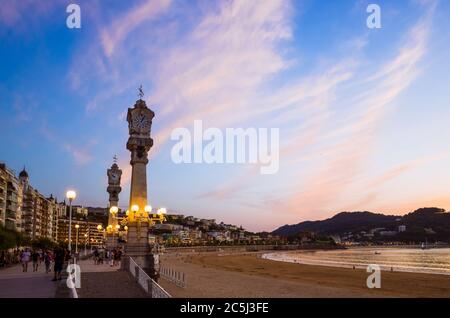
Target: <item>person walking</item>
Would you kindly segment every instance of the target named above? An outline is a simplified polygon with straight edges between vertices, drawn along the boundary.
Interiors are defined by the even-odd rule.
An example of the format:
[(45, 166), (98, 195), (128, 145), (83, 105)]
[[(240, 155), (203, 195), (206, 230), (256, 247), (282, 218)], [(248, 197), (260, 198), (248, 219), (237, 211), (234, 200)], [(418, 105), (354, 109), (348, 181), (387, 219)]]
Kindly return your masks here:
[(120, 248), (116, 251), (115, 256), (115, 266), (118, 266), (120, 264), (121, 260), (122, 253)]
[(7, 264), (6, 252), (5, 251), (1, 251), (0, 260), (0, 267), (5, 267)]
[(40, 256), (38, 252), (36, 251), (38, 250), (33, 250), (32, 255), (31, 253), (31, 257), (33, 265), (33, 272), (34, 272), (38, 271), (39, 261)]
[(97, 265), (99, 264), (99, 258), (100, 254), (97, 248), (95, 248), (94, 251), (93, 256), (94, 254), (94, 264)]
[(114, 248), (110, 253), (110, 265), (112, 268), (115, 264), (116, 251)]
[(22, 252), (20, 256), (20, 260), (22, 264), (23, 270), (23, 272), (27, 272), (28, 268), (28, 264), (30, 260), (31, 256), (31, 254), (28, 249), (24, 249), (26, 250)]
[(65, 251), (61, 248), (57, 248), (54, 252), (54, 278), (51, 280), (54, 281), (61, 280), (61, 274), (63, 267), (63, 266), (65, 259)]
[(51, 270), (50, 266), (51, 264), (52, 257), (50, 253), (50, 251), (45, 251), (44, 256), (44, 261), (45, 265), (46, 273), (49, 273)]

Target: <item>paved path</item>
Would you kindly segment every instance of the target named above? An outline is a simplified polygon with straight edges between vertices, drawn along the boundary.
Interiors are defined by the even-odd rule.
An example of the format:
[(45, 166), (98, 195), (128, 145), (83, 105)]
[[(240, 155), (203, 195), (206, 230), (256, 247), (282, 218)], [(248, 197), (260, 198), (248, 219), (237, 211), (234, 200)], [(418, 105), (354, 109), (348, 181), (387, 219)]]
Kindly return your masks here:
[(81, 272), (81, 273), (96, 272), (114, 272), (119, 270), (120, 268), (120, 264), (116, 266), (112, 267), (106, 262), (104, 264), (96, 265), (95, 264), (93, 260), (89, 259), (88, 260), (84, 260), (78, 261), (78, 265), (80, 266)]
[(0, 298), (54, 298), (58, 282), (52, 282), (53, 272), (46, 274), (44, 263), (40, 264), (38, 272), (32, 272), (32, 265), (30, 261), (28, 272), (23, 273), (21, 265), (17, 265), (0, 270)]
[(133, 277), (127, 272), (119, 270), (120, 266), (111, 267), (107, 264), (97, 265), (94, 264), (93, 260), (87, 260), (79, 262), (81, 273), (81, 288), (77, 289), (78, 296), (81, 298), (147, 298), (149, 297), (139, 285), (135, 282)]
[[(137, 284), (129, 273), (123, 271), (119, 271), (120, 266), (111, 267), (106, 263), (99, 265), (95, 265), (93, 260), (84, 260), (79, 262), (81, 273), (81, 288), (77, 289), (79, 297), (124, 298), (130, 297), (137, 298), (141, 298), (148, 297), (140, 286)], [(45, 298), (64, 297), (69, 297), (68, 289), (65, 284), (65, 279), (58, 282), (51, 281), (53, 277), (53, 272), (46, 274), (43, 262), (36, 273), (32, 271), (30, 262), (28, 272), (24, 273), (21, 266), (17, 265), (0, 270), (0, 298)]]

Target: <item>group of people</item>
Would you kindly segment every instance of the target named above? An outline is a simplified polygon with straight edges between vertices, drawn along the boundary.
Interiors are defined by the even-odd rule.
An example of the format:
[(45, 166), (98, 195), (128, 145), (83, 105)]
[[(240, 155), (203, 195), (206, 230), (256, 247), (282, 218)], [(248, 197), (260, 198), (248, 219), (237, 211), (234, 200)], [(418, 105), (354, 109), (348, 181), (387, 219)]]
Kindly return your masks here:
[(119, 248), (115, 248), (111, 250), (97, 249), (96, 247), (93, 252), (94, 259), (94, 263), (97, 265), (104, 264), (104, 262), (105, 258), (108, 262), (110, 266), (118, 266), (120, 263), (122, 255), (122, 250)]
[[(41, 265), (43, 263), (45, 267), (45, 273), (49, 274), (52, 270), (52, 264), (54, 274), (53, 281), (61, 280), (61, 274), (64, 268), (69, 262), (71, 258), (71, 252), (66, 248), (58, 247), (52, 250), (48, 249), (25, 248), (23, 249), (16, 249), (13, 253), (1, 251), (0, 254), (0, 265), (3, 267), (12, 264), (20, 263), (24, 273), (29, 271), (29, 264), (31, 263), (32, 272), (38, 272)], [(110, 250), (94, 248), (93, 253), (93, 258), (96, 265), (103, 264), (105, 261), (112, 267), (119, 265), (123, 254), (121, 247)]]
[(54, 274), (53, 281), (61, 280), (61, 275), (63, 268), (64, 264), (69, 261), (71, 257), (70, 252), (66, 249), (60, 248), (56, 248), (53, 250), (42, 250), (35, 249), (31, 250), (26, 248), (20, 252), (19, 257), (23, 272), (28, 272), (28, 265), (31, 261), (32, 265), (33, 272), (37, 272), (39, 268), (39, 265), (43, 262), (45, 266), (45, 272), (47, 273), (51, 272), (51, 265), (53, 262), (53, 268)]
[(20, 250), (16, 249), (12, 249), (10, 250), (4, 250), (0, 251), (0, 268), (3, 267), (5, 267), (14, 264), (18, 264), (20, 261), (19, 257), (20, 253)]

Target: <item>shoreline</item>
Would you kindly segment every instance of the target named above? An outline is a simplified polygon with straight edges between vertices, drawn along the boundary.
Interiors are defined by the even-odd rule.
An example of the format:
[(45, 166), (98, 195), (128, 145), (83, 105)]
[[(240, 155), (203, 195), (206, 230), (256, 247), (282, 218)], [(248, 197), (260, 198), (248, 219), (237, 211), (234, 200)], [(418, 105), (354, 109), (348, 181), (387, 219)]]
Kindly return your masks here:
[[(272, 251), (262, 253), (261, 258), (277, 262), (283, 262), (297, 264), (328, 267), (354, 269), (366, 269), (370, 263), (347, 262), (341, 261), (331, 261), (316, 259), (294, 259), (281, 256), (279, 257), (275, 254), (289, 254), (300, 253), (303, 251), (299, 250), (300, 251), (285, 251), (281, 252), (277, 251), (276, 252)], [(448, 276), (450, 275), (450, 271), (442, 268), (409, 266), (394, 264), (384, 264), (380, 263), (379, 265), (382, 272), (398, 272), (413, 273), (433, 275), (441, 275)]]

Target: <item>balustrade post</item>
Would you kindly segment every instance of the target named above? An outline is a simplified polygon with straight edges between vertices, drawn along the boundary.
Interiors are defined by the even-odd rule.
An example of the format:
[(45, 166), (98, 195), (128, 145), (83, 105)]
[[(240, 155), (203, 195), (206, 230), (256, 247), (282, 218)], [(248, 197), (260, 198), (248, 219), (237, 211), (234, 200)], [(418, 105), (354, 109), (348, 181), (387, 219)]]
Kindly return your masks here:
[(153, 284), (151, 279), (148, 279), (147, 282), (148, 289), (148, 293), (152, 299), (153, 297)]
[(140, 283), (139, 282), (139, 267), (137, 266), (134, 268), (135, 272), (135, 276), (136, 282)]

